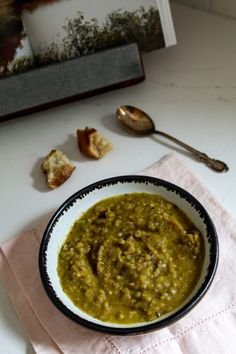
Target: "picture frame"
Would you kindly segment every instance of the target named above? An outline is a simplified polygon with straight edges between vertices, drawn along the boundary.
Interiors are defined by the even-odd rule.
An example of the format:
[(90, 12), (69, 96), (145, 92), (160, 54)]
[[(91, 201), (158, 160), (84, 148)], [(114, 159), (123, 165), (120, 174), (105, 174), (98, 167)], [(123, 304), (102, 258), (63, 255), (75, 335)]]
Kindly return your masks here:
[[(96, 4), (83, 0), (6, 0), (5, 5), (0, 10), (0, 68), (0, 88), (3, 93), (0, 99), (0, 121), (17, 116), (57, 105), (65, 102), (83, 98), (97, 93), (143, 81), (145, 76), (141, 58), (142, 53), (166, 47), (176, 43), (175, 34), (168, 0), (132, 0), (128, 2), (123, 0), (99, 0)], [(117, 75), (112, 74), (114, 81), (110, 82), (106, 74), (106, 65), (113, 73), (112, 60), (120, 61), (120, 70), (116, 69)], [(61, 72), (66, 72), (69, 78), (64, 78), (64, 85), (57, 85), (61, 78)], [(69, 82), (74, 82), (71, 75), (72, 70), (76, 71), (77, 84), (73, 86)], [(96, 70), (97, 64), (102, 60), (107, 60), (100, 69), (100, 73)], [(47, 98), (43, 89), (45, 79)], [(82, 76), (84, 72), (88, 72), (87, 79)], [(25, 88), (34, 95), (28, 95)], [(129, 52), (128, 58), (124, 50)]]

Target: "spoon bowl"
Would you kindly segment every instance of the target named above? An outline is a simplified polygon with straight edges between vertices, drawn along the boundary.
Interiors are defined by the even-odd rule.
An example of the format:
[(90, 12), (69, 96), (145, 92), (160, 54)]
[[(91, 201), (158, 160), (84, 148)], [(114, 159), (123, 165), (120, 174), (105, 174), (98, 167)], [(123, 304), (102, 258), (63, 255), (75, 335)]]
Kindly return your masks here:
[(116, 115), (119, 121), (125, 125), (132, 133), (139, 135), (149, 135), (155, 132), (155, 127), (154, 123), (150, 117), (143, 111), (134, 107), (130, 106), (126, 105), (128, 106), (122, 106), (117, 109), (117, 111)]
[(210, 158), (204, 153), (197, 150), (189, 145), (162, 131), (156, 130), (155, 125), (153, 121), (150, 116), (140, 109), (129, 105), (122, 105), (117, 109), (116, 114), (117, 119), (128, 129), (128, 131), (134, 134), (144, 136), (144, 135), (157, 134), (169, 139), (187, 150), (191, 152), (194, 157), (207, 165), (208, 167), (217, 172), (227, 172), (229, 169), (226, 163), (222, 161)]

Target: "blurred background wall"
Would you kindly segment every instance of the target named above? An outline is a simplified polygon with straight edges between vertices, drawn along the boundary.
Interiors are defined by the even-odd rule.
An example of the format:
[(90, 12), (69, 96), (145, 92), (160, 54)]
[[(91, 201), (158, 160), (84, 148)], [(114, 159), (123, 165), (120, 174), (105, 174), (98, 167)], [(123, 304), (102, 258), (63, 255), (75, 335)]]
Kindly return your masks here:
[(236, 0), (173, 0), (173, 2), (183, 3), (182, 4), (201, 9), (215, 13), (229, 17), (236, 19)]

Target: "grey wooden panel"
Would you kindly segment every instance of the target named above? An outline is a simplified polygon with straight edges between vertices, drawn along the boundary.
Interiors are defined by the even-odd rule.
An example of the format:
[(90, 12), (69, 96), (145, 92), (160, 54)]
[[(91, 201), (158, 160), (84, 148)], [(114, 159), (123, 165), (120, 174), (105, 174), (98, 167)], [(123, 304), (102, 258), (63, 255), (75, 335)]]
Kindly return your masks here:
[(59, 63), (36, 68), (23, 73), (4, 78), (0, 80), (0, 120), (4, 120), (16, 116), (48, 108), (49, 107), (79, 99), (101, 92), (116, 88), (133, 84), (144, 80), (144, 72), (138, 48), (136, 44), (130, 44), (123, 46), (114, 48), (78, 58)]

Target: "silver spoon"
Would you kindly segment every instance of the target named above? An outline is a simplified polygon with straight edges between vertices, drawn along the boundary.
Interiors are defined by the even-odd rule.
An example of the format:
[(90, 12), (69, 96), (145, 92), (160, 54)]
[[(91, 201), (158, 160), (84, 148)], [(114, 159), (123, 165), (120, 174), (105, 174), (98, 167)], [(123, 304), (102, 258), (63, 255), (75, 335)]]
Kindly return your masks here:
[(227, 172), (229, 169), (226, 163), (215, 159), (209, 158), (206, 154), (199, 151), (179, 140), (175, 138), (168, 134), (158, 130), (156, 130), (154, 123), (150, 117), (144, 112), (138, 108), (127, 105), (123, 105), (118, 108), (116, 113), (116, 117), (125, 125), (128, 130), (138, 135), (147, 135), (155, 133), (165, 137), (171, 140), (175, 143), (181, 146), (191, 152), (193, 156), (203, 162), (209, 167), (214, 170), (218, 172)]

